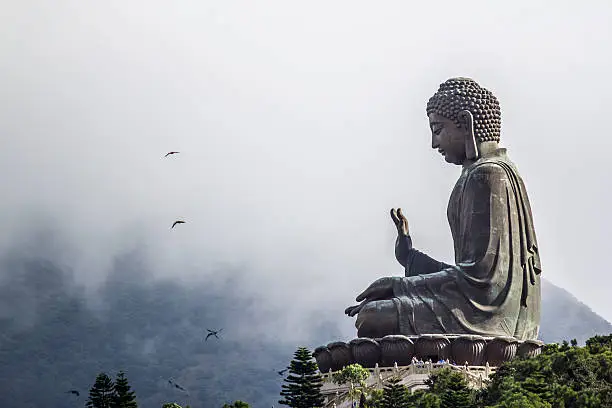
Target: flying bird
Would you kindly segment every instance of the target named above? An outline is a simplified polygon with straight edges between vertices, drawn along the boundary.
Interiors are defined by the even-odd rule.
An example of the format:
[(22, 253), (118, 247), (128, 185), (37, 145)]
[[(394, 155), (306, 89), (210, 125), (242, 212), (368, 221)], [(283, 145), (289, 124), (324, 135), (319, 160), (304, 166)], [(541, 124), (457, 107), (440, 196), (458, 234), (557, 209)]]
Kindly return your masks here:
[(171, 379), (168, 379), (168, 383), (175, 387), (176, 388), (182, 391), (187, 392), (187, 390), (183, 387), (178, 384)]
[(70, 391), (66, 391), (66, 393), (70, 393), (76, 395), (77, 397), (81, 395), (80, 394), (79, 391), (75, 390), (68, 390)]
[(178, 220), (176, 221), (175, 221), (172, 225), (171, 229), (175, 227), (178, 224), (184, 224), (185, 222), (186, 221)]
[(218, 334), (224, 329), (220, 329), (216, 331), (208, 329), (206, 330), (210, 333), (208, 333), (205, 339), (206, 342), (210, 336), (213, 336), (219, 339)]
[(172, 152), (168, 152), (164, 157), (168, 157), (167, 156), (180, 153), (181, 152), (175, 151), (170, 151)]

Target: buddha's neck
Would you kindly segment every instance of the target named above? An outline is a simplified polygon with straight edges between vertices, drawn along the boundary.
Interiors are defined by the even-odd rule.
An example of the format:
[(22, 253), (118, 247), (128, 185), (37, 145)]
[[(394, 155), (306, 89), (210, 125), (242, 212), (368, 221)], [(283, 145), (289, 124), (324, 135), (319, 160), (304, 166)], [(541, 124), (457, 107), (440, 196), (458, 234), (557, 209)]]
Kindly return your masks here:
[[(479, 157), (482, 157), (488, 155), (493, 152), (500, 148), (499, 143), (494, 141), (489, 141), (483, 142), (477, 144), (478, 151), (479, 153)], [(466, 160), (463, 164), (464, 169), (474, 163), (477, 160)]]

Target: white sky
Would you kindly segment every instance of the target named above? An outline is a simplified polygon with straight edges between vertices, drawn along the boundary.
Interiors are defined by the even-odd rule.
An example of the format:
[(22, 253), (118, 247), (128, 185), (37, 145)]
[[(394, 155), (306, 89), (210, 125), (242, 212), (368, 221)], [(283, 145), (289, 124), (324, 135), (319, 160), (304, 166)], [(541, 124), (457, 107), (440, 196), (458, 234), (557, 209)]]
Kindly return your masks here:
[[(499, 96), (503, 114), (502, 141), (521, 172), (530, 194), (545, 278), (570, 291), (608, 320), (612, 320), (609, 261), (612, 199), (609, 179), (612, 144), (606, 124), (612, 107), (612, 53), (610, 49), (612, 6), (609, 2), (497, 1), (249, 1), (67, 1), (0, 1), (0, 187), (0, 247), (8, 250), (28, 238), (33, 226), (42, 222), (32, 214), (42, 212), (62, 223), (62, 254), (84, 282), (99, 281), (117, 252), (145, 241), (157, 274), (185, 279), (211, 273), (211, 265), (228, 262), (248, 266), (238, 292), (267, 293), (266, 310), (282, 307), (287, 316), (327, 307), (328, 318), (341, 321), (352, 332), (354, 320), (343, 316), (344, 308), (377, 277), (403, 274), (393, 255), (395, 230), (387, 211), (400, 205), (409, 219), (415, 246), (440, 260), (453, 261), (452, 242), (446, 218), (447, 199), (461, 169), (447, 164), (431, 147), (424, 105), (441, 82), (452, 76), (470, 76)], [(167, 229), (177, 217), (189, 221), (173, 230)], [(180, 150), (181, 155), (161, 159), (169, 150)]]

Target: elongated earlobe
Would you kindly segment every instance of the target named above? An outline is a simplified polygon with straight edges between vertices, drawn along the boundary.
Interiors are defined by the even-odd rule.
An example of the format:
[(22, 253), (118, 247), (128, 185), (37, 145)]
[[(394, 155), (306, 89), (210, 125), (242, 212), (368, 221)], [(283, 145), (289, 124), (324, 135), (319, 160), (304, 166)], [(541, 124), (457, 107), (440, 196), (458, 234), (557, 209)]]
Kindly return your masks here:
[(465, 145), (466, 155), (467, 160), (474, 160), (478, 159), (479, 155), (478, 148), (476, 141), (474, 130), (474, 121), (473, 116), (469, 110), (464, 110), (459, 112), (457, 117), (460, 124), (466, 131)]

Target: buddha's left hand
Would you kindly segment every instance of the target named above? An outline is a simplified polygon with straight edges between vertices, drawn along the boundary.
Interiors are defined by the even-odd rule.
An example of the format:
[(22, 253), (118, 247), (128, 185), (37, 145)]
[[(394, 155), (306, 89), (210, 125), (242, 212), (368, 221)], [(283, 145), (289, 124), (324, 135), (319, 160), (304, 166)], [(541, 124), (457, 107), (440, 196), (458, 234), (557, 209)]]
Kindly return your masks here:
[(390, 299), (394, 296), (393, 291), (393, 284), (403, 278), (400, 277), (383, 277), (374, 282), (363, 292), (357, 296), (356, 301), (361, 303), (358, 305), (349, 307), (344, 312), (351, 317), (357, 315), (364, 305), (370, 302), (378, 300), (386, 300)]
[(367, 301), (389, 299), (393, 297), (393, 286), (395, 282), (401, 281), (402, 277), (384, 277), (375, 281), (364, 291), (356, 297), (356, 301), (359, 302), (366, 300)]

